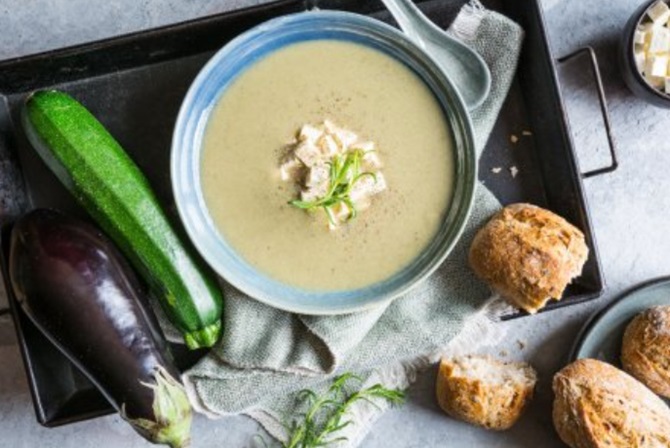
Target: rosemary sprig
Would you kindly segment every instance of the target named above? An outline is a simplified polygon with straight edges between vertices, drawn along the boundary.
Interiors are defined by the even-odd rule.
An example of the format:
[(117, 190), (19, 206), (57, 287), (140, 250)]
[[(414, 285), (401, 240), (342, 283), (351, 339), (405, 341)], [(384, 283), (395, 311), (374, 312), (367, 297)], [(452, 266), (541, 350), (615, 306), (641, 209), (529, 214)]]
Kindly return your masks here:
[(301, 391), (298, 395), (298, 400), (307, 404), (307, 410), (286, 426), (289, 436), (287, 441), (278, 445), (282, 448), (314, 448), (327, 446), (340, 441), (345, 441), (346, 437), (337, 437), (336, 433), (354, 423), (350, 420), (346, 419), (345, 415), (354, 403), (361, 401), (366, 401), (377, 407), (375, 400), (385, 400), (396, 406), (404, 401), (404, 393), (399, 390), (386, 388), (379, 384), (354, 392), (348, 392), (346, 386), (350, 380), (361, 380), (351, 373), (346, 373), (336, 378), (325, 394), (321, 396), (310, 390)]
[(355, 205), (351, 198), (351, 192), (355, 184), (363, 178), (370, 175), (376, 183), (376, 177), (375, 173), (369, 172), (361, 172), (361, 163), (366, 151), (359, 149), (355, 149), (344, 154), (335, 155), (328, 164), (330, 168), (329, 173), (329, 188), (324, 196), (313, 201), (291, 200), (289, 204), (301, 209), (312, 211), (320, 208), (324, 210), (331, 224), (338, 225), (332, 212), (332, 208), (337, 205), (343, 203), (347, 206), (350, 212), (347, 220), (355, 218), (357, 214)]

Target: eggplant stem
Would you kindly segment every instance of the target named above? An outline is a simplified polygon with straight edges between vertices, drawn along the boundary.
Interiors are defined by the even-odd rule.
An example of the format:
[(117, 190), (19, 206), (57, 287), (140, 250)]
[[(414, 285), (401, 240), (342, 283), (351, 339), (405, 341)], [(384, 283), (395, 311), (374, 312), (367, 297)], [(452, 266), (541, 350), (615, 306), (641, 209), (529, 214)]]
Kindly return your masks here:
[(189, 400), (183, 386), (162, 367), (158, 367), (154, 373), (155, 384), (140, 383), (154, 391), (153, 410), (155, 421), (143, 418), (132, 419), (127, 416), (125, 410), (125, 404), (121, 406), (121, 416), (133, 426), (139, 433), (152, 442), (165, 444), (173, 448), (186, 448), (190, 446), (190, 431), (192, 416)]

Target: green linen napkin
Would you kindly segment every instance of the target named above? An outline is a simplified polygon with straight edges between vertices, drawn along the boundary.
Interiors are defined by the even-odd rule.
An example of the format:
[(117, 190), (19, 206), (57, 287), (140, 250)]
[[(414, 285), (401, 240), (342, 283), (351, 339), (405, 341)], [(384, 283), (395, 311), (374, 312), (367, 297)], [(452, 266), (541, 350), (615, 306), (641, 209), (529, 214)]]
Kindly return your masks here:
[[(382, 383), (389, 387), (407, 387), (412, 381), (418, 369), (424, 368), (436, 358), (461, 331), (465, 325), (471, 329), (477, 325), (478, 312), (490, 296), (490, 290), (475, 278), (467, 264), (467, 252), (474, 233), (501, 205), (483, 186), (479, 184), (471, 219), (460, 242), (438, 271), (409, 293), (388, 305), (360, 313), (337, 316), (304, 316), (277, 310), (249, 298), (229, 285), (223, 284), (226, 296), (223, 326), (225, 330), (221, 342), (183, 377), (195, 409), (211, 417), (244, 413), (256, 419), (274, 436), (282, 437), (286, 419), (294, 410), (294, 392), (307, 388), (318, 390), (324, 389), (336, 374), (351, 370), (364, 379), (364, 385)], [(472, 116), (479, 151), (486, 143), (514, 76), (523, 37), (522, 29), (507, 18), (484, 8), (475, 0), (464, 7), (450, 28), (450, 32), (476, 49), (490, 66), (493, 82), (489, 98)], [(370, 424), (383, 410), (363, 403), (352, 410), (356, 424), (345, 428), (349, 446), (356, 446), (366, 434)]]

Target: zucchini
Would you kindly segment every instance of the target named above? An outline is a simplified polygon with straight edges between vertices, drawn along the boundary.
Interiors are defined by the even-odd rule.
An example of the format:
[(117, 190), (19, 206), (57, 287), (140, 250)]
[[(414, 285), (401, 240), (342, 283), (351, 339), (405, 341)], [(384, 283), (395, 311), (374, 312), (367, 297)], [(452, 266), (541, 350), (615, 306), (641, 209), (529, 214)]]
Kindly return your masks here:
[(128, 258), (147, 283), (152, 294), (157, 297), (169, 319), (182, 333), (186, 344), (191, 349), (212, 346), (220, 336), (223, 299), (221, 291), (213, 278), (198, 266), (192, 254), (183, 246), (160, 206), (144, 175), (119, 144), (96, 118), (82, 105), (66, 93), (55, 91), (38, 91), (29, 96), (24, 105), (21, 119), (27, 137), (43, 160), (78, 201)]

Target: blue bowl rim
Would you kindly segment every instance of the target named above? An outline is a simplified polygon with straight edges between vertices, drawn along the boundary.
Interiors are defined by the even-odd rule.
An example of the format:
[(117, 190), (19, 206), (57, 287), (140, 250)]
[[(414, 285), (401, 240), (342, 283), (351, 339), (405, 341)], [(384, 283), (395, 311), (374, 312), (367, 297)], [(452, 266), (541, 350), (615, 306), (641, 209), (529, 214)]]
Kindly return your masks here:
[[(436, 270), (451, 252), (461, 236), (472, 210), (477, 173), (477, 161), (472, 123), (468, 110), (456, 87), (425, 52), (407, 38), (402, 32), (380, 21), (359, 14), (340, 11), (316, 10), (287, 15), (272, 19), (248, 30), (229, 42), (214, 55), (200, 71), (188, 90), (179, 111), (172, 140), (171, 157), (171, 175), (173, 192), (179, 215), (189, 237), (200, 254), (223, 279), (252, 298), (273, 307), (296, 313), (314, 315), (333, 315), (362, 311), (389, 302), (413, 288)], [(318, 20), (339, 20), (352, 21), (369, 30), (376, 30), (391, 46), (395, 46), (406, 57), (415, 59), (423, 64), (442, 90), (434, 93), (443, 110), (446, 119), (450, 122), (455, 151), (454, 158), (463, 160), (455, 168), (455, 178), (459, 176), (459, 167), (465, 180), (455, 179), (456, 188), (444, 220), (448, 222), (448, 216), (456, 215), (446, 230), (450, 232), (450, 238), (446, 243), (436, 236), (430, 246), (437, 253), (426, 261), (428, 248), (414, 260), (410, 266), (423, 261), (420, 269), (409, 280), (382, 294), (370, 295), (373, 287), (389, 282), (385, 280), (374, 285), (353, 290), (323, 293), (314, 291), (302, 291), (308, 294), (334, 297), (343, 293), (368, 294), (368, 298), (352, 305), (323, 307), (324, 298), (314, 300), (315, 306), (305, 305), (295, 306), (287, 302), (277, 303), (277, 298), (239, 280), (235, 272), (212, 256), (208, 256), (208, 248), (198, 239), (198, 231), (189, 218), (188, 203), (183, 203), (179, 173), (183, 168), (180, 164), (180, 152), (190, 118), (189, 114), (196, 94), (211, 73), (233, 50), (256, 37), (307, 18)], [(204, 132), (204, 126), (211, 111), (211, 107), (201, 110), (194, 129), (193, 142)], [(301, 290), (268, 277), (254, 267), (256, 275), (296, 291)], [(219, 241), (225, 241), (204, 207), (205, 213)], [(219, 87), (214, 105), (225, 89), (225, 85)], [(430, 84), (425, 77), (413, 70), (425, 83)], [(195, 189), (202, 195), (200, 185), (195, 185)], [(409, 268), (405, 266), (393, 278)], [(436, 241), (441, 241), (440, 247), (434, 248)], [(444, 222), (439, 233), (445, 233)], [(446, 98), (441, 98), (437, 93), (444, 94)], [(458, 124), (458, 133), (453, 123)]]

